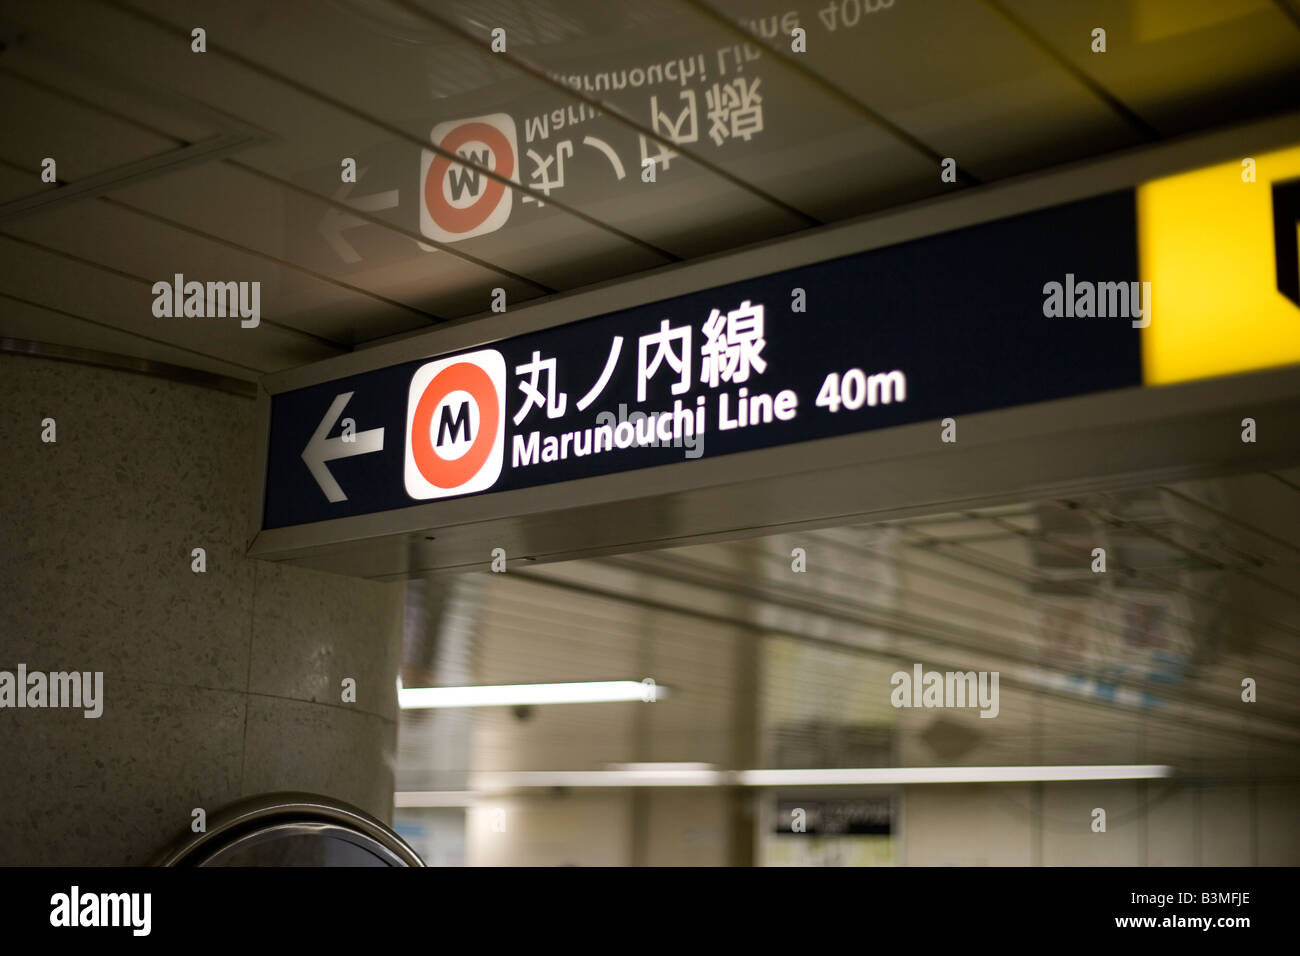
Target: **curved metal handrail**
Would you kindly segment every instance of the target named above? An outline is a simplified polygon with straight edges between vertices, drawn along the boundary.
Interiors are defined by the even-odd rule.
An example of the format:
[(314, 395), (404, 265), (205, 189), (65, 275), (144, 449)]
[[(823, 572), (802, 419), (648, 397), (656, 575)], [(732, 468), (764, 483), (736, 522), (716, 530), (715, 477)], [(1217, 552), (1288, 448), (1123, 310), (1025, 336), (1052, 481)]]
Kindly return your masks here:
[(424, 867), (423, 861), (403, 839), (382, 822), (354, 806), (321, 795), (296, 792), (279, 792), (244, 799), (220, 810), (209, 820), (206, 832), (185, 834), (152, 861), (155, 866), (201, 866), (218, 855), (236, 847), (249, 846), (290, 832), (328, 834), (368, 850), (392, 866)]

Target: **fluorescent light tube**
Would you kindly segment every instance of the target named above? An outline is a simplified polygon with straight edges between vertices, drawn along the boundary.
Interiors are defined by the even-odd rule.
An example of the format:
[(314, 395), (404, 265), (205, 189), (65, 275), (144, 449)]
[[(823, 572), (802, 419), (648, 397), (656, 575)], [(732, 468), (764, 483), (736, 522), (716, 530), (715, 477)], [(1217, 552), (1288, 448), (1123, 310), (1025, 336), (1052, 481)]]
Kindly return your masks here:
[(658, 701), (667, 696), (665, 687), (652, 683), (633, 680), (585, 682), (416, 688), (398, 687), (399, 706), (403, 709), (448, 708), (632, 701)]
[(495, 792), (520, 788), (570, 787), (575, 788), (673, 787), (743, 786), (748, 787), (793, 787), (1042, 782), (1155, 779), (1171, 777), (1175, 768), (1165, 765), (1109, 765), (880, 768), (770, 769), (735, 771), (709, 769), (707, 765), (648, 765), (624, 769), (552, 771), (517, 771), (487, 772), (471, 775), (470, 788), (477, 792)]
[(746, 786), (845, 785), (1042, 782), (1149, 779), (1172, 776), (1173, 768), (1165, 765), (1077, 765), (1067, 766), (938, 767), (790, 770), (751, 770), (737, 772), (738, 784)]

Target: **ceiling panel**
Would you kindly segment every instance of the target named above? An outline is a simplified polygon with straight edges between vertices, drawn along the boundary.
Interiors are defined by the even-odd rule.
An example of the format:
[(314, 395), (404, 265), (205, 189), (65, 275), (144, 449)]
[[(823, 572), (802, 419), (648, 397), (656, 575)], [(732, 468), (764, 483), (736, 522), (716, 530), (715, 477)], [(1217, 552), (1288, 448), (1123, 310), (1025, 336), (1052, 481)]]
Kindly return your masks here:
[[(1300, 18), (1272, 0), (1098, 0), (1090, 4), (1044, 3), (1033, 0), (999, 0), (1011, 12), (1045, 39), (1062, 57), (1089, 76), (1166, 136), (1295, 107), (1300, 103)], [(1107, 44), (1105, 53), (1092, 53), (1092, 30), (1105, 28)]]
[(42, 185), (39, 181), (38, 175), (34, 173), (24, 173), (20, 167), (15, 167), (0, 165), (0, 203), (6, 202), (36, 193), (41, 189)]
[[(945, 155), (954, 157), (962, 169), (985, 181), (1140, 143), (1142, 136), (1105, 103), (1014, 30), (989, 7), (971, 0), (921, 0), (884, 4), (869, 0), (834, 0), (797, 6), (797, 21), (809, 34), (808, 52), (795, 61)], [(766, 45), (789, 51), (788, 29), (795, 21), (786, 14), (792, 5), (780, 0), (710, 0), (714, 7), (742, 23)]]
[[(244, 140), (237, 152), (107, 189), (104, 197), (11, 211), (2, 229), (65, 254), (40, 282), (20, 273), (50, 261), (30, 252), (0, 269), (0, 285), (52, 306), (240, 364), (276, 369), (448, 320), (483, 314), (498, 287), (516, 304), (952, 190), (938, 179), (938, 159), (953, 156), (969, 185), (1131, 145), (1140, 140), (1300, 104), (1300, 16), (1294, 3), (1112, 0), (1087, 6), (1010, 0), (647, 0), (356, 0), (202, 3), (197, 0), (72, 0), (60, 5), (4, 0), (0, 4), (0, 92), (9, 122), (0, 152), (0, 203), (40, 194), (39, 159), (56, 152), (61, 179), (73, 184), (207, 141)], [(426, 221), (422, 153), (436, 126), (488, 115), (513, 134), (519, 176), (504, 223), (470, 239), (435, 235)], [(201, 278), (263, 281), (268, 319), (305, 332), (215, 336), (198, 325), (155, 326), (136, 298), (69, 299), (69, 270), (86, 290), (123, 272), (140, 284), (180, 271)], [(468, 140), (460, 145), (462, 183), (497, 161)], [(786, 32), (797, 22), (809, 32), (807, 53), (789, 53)], [(1086, 51), (1095, 25), (1109, 29), (1107, 54)], [(207, 30), (208, 53), (190, 52), (190, 29)], [(341, 158), (357, 160), (358, 182), (341, 182)], [(506, 52), (490, 52), (489, 32), (506, 29)], [(655, 159), (655, 183), (640, 178), (642, 156)]]
[(198, 107), (195, 103), (176, 96), (171, 89), (134, 83), (111, 70), (68, 50), (47, 34), (33, 35), (24, 33), (21, 42), (8, 45), (0, 62), (0, 73), (18, 82), (43, 88), (51, 93), (75, 101), (108, 119), (127, 119), (147, 132), (166, 130), (168, 139), (176, 138), (177, 144), (193, 143), (212, 138), (228, 130), (230, 117)]
[[(158, 10), (178, 25), (204, 18), (243, 56), (305, 84), (331, 98), (350, 104), (406, 134), (362, 151), (372, 182), (382, 176), (383, 189), (407, 186), (413, 201), (418, 197), (420, 147), (439, 123), (497, 113), (509, 113), (521, 143), (517, 151), (524, 185), (534, 185), (527, 141), (530, 118), (581, 105), (578, 100), (515, 67), (509, 56), (498, 56), (426, 21), (418, 30), (419, 43), (395, 39), (386, 31), (372, 29), (369, 13), (345, 3), (326, 8), (300, 0), (275, 4), (256, 28), (239, 30), (237, 10), (212, 10), (202, 3), (157, 5)], [(586, 121), (560, 157), (559, 136), (533, 150), (558, 178), (561, 163), (565, 185), (533, 194), (516, 190), (508, 233), (524, 234), (526, 249), (572, 209), (680, 258), (718, 250), (718, 239), (700, 230), (707, 215), (733, 223), (758, 237), (777, 235), (806, 225), (808, 221), (701, 167), (682, 174), (680, 167), (696, 165), (683, 158), (674, 177), (664, 171), (654, 185), (638, 179), (637, 135), (607, 118)], [(293, 174), (309, 177), (337, 154), (278, 157)], [(503, 233), (464, 241), (500, 262), (503, 249), (523, 254)], [(618, 149), (624, 177), (617, 181), (615, 167), (599, 149), (584, 143), (589, 134)], [(281, 39), (292, 29), (296, 42), (287, 47)], [(574, 224), (560, 223), (560, 228), (575, 230)], [(336, 161), (325, 166), (334, 175)]]
[(172, 141), (124, 126), (113, 119), (46, 90), (37, 84), (24, 82), (12, 74), (0, 73), (0, 101), (5, 104), (5, 134), (0, 146), (0, 158), (16, 166), (31, 169), (33, 193), (43, 184), (40, 178), (43, 158), (55, 158), (58, 180), (65, 182), (86, 178), (124, 164), (167, 152), (174, 148)]
[[(514, 21), (515, 44), (506, 54), (555, 76), (614, 113), (671, 142), (682, 158), (672, 158), (662, 175), (667, 182), (706, 174), (685, 160), (692, 157), (821, 222), (940, 191), (936, 159), (885, 129), (856, 106), (832, 95), (801, 72), (764, 53), (736, 23), (681, 0), (653, 0), (633, 6), (583, 0), (531, 5), (524, 14), (519, 4), (482, 5), (463, 2), (410, 3), (448, 18), (486, 46), (492, 26)], [(580, 129), (628, 144), (624, 149), (639, 163), (642, 157), (639, 138), (603, 116)], [(658, 155), (658, 146), (648, 146), (649, 155)], [(551, 14), (535, 24), (541, 10)], [(552, 131), (551, 144), (561, 137)]]
[[(446, 112), (447, 98), (431, 96), (427, 89), (445, 63), (444, 49), (454, 46), (463, 58), (465, 45), (451, 36), (431, 45), (394, 44), (386, 38), (374, 39), (354, 18), (337, 16), (334, 10), (297, 1), (269, 6), (255, 27), (244, 24), (244, 11), (201, 4), (150, 4), (178, 32), (202, 18), (213, 36), (225, 38), (215, 53), (231, 52), (231, 59), (208, 58), (200, 72), (223, 75), (221, 88), (206, 84), (205, 99), (218, 92), (223, 102), (278, 134), (278, 144), (246, 153), (246, 160), (327, 195), (338, 190), (338, 167), (341, 156), (353, 156), (367, 171), (371, 191), (403, 190), (397, 207), (379, 211), (380, 217), (416, 227), (420, 151), (436, 121), (465, 117), (463, 112)], [(464, 250), (555, 288), (570, 284), (547, 272), (554, 253), (541, 237), (559, 231), (599, 275), (611, 275), (664, 262), (665, 257), (633, 239), (577, 218), (548, 202), (544, 228), (514, 227), (460, 242)], [(303, 112), (331, 110), (330, 122), (308, 125)], [(520, 92), (514, 87), (497, 93), (511, 99)], [(357, 135), (353, 129), (359, 116), (366, 135)], [(237, 79), (237, 87), (223, 85), (226, 77)], [(523, 197), (515, 190), (513, 202), (523, 206)], [(340, 114), (354, 122), (339, 123)]]
[[(40, 216), (24, 217), (1, 225), (4, 234), (59, 249), (130, 274), (149, 284), (162, 280), (170, 283), (177, 272), (192, 280), (260, 281), (261, 316), (343, 345), (431, 325), (430, 318), (370, 296), (366, 296), (236, 247), (216, 243), (167, 223), (172, 217), (143, 216), (113, 197), (73, 202)], [(149, 309), (153, 298), (142, 300), (142, 308)], [(194, 173), (175, 176), (181, 180), (193, 177)], [(357, 323), (358, 314), (365, 315), (365, 323)]]
[[(420, 251), (418, 237), (352, 217), (350, 212), (281, 184), (244, 164), (243, 158), (199, 167), (113, 192), (114, 199), (271, 257), (329, 277), (348, 286), (426, 313), (409, 317), (408, 327), (415, 328), (439, 318), (453, 318), (485, 310), (494, 287), (504, 287), (512, 303), (540, 294), (538, 287), (487, 267), (436, 251)], [(385, 334), (370, 326), (370, 314), (358, 314), (352, 339), (359, 342)], [(331, 246), (331, 237), (342, 241), (345, 245)]]
[[(137, 14), (124, 4), (101, 5), (76, 2), (77, 35), (64, 37), (66, 18), (38, 5), (23, 10), (24, 23), (36, 36), (53, 35), (79, 53), (88, 45), (92, 61), (98, 54), (91, 37), (113, 35), (118, 54), (110, 68), (135, 82), (157, 85), (234, 116), (267, 132), (267, 144), (241, 152), (240, 160), (329, 199), (340, 191), (339, 164), (343, 156), (354, 156), (373, 184), (382, 170), (388, 178), (370, 188), (382, 193), (405, 185), (397, 207), (374, 210), (373, 215), (418, 235), (418, 211), (412, 190), (418, 182), (419, 147), (429, 135), (427, 115), (401, 126), (374, 117), (373, 104), (334, 101), (282, 73), (281, 61), (294, 58), (287, 52), (310, 39), (313, 20), (331, 16), (318, 7), (300, 10), (302, 23), (278, 22), (274, 47), (265, 65), (242, 59), (232, 45), (254, 42), (260, 14), (250, 14), (248, 5), (200, 6), (192, 16), (168, 3), (158, 12), (174, 19), (176, 24), (156, 22), (152, 13)], [(490, 259), (494, 264), (551, 288), (568, 287), (662, 264), (672, 258), (650, 247), (567, 214), (549, 215), (542, 228), (509, 229), (458, 243), (457, 252)], [(365, 78), (399, 68), (391, 51), (373, 49), (365, 67), (351, 79), (363, 93), (371, 81)], [(209, 53), (196, 55), (189, 48), (190, 23), (209, 23)], [(337, 51), (316, 48), (314, 52), (328, 64)], [(409, 258), (438, 259), (447, 253), (430, 256), (412, 248)], [(346, 49), (353, 39), (335, 30), (335, 39)], [(329, 246), (320, 239), (321, 261), (328, 261)], [(221, 28), (223, 14), (229, 17), (228, 36)], [(573, 255), (557, 255), (557, 247)]]
[(345, 351), (298, 331), (275, 326), (274, 319), (264, 319), (258, 327), (245, 329), (236, 322), (216, 319), (154, 318), (150, 283), (89, 266), (0, 234), (0, 249), (6, 267), (0, 271), (0, 293), (39, 303), (76, 315), (101, 321), (158, 341), (188, 347), (217, 358), (261, 371), (308, 363)]

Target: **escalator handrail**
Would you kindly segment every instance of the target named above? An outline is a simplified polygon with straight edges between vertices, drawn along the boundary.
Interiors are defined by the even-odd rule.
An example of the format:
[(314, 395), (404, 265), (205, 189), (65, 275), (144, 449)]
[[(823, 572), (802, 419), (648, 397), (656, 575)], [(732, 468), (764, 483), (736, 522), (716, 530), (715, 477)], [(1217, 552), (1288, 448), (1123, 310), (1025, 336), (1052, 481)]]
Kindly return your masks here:
[(297, 792), (279, 792), (244, 799), (220, 810), (207, 823), (204, 833), (186, 833), (160, 854), (152, 863), (157, 866), (192, 866), (259, 832), (290, 824), (330, 824), (373, 841), (407, 867), (423, 867), (424, 863), (413, 849), (384, 823), (356, 807), (322, 795)]

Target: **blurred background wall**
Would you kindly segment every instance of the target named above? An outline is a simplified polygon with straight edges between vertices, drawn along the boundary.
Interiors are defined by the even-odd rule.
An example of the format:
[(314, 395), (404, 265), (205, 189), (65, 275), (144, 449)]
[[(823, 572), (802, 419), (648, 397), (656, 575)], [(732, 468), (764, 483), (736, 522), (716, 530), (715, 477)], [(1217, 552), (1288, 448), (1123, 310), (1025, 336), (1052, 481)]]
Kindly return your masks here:
[[(1300, 831), (1295, 814), (1300, 788), (1293, 784), (1224, 786), (1114, 782), (1081, 784), (911, 786), (896, 796), (899, 825), (882, 854), (860, 837), (775, 834), (775, 828), (756, 833), (759, 862), (771, 865), (823, 865), (888, 864), (934, 866), (1294, 866), (1300, 863)], [(724, 798), (720, 793), (658, 790), (638, 794), (629, 791), (520, 794), (485, 799), (472, 808), (405, 809), (398, 812), (399, 830), (423, 846), (427, 863), (443, 865), (632, 865), (635, 857), (634, 814), (639, 801), (649, 807), (646, 865), (720, 866), (729, 864)], [(1088, 828), (1093, 807), (1108, 808), (1107, 833), (1094, 833)], [(506, 831), (493, 830), (493, 809), (505, 810)], [(860, 793), (818, 797), (842, 801)], [(797, 797), (785, 802), (796, 804), (811, 802)]]
[[(652, 678), (672, 691), (663, 701), (402, 712), (398, 765), (398, 797), (439, 806), (400, 806), (396, 825), (426, 856), (454, 864), (876, 865), (1293, 865), (1300, 862), (1300, 661), (1293, 649), (1300, 619), (1296, 474), (1291, 471), (1096, 493), (1068, 501), (1032, 502), (961, 513), (486, 573), (435, 576), (409, 583), (406, 686)], [(1164, 765), (1174, 769), (1170, 780), (848, 787), (622, 789), (563, 785), (567, 773), (648, 763), (689, 765), (712, 769)], [(977, 708), (893, 708), (890, 676), (919, 662), (928, 669), (1000, 672), (998, 717), (981, 719)], [(550, 773), (557, 786), (498, 787), (517, 773)], [(1108, 573), (1091, 571), (1091, 547), (1108, 547)], [(1258, 700), (1242, 701), (1242, 679), (1258, 682)], [(808, 832), (791, 831), (794, 809), (808, 814)], [(802, 547), (807, 571), (793, 572), (791, 553)], [(1092, 829), (1097, 808), (1106, 811), (1106, 831)]]

